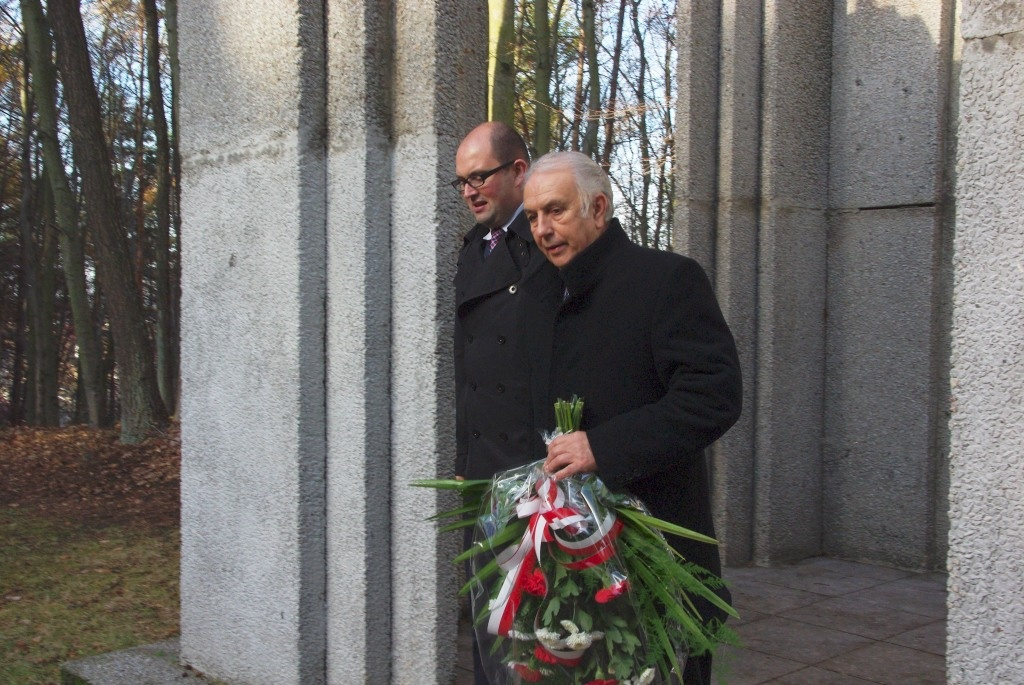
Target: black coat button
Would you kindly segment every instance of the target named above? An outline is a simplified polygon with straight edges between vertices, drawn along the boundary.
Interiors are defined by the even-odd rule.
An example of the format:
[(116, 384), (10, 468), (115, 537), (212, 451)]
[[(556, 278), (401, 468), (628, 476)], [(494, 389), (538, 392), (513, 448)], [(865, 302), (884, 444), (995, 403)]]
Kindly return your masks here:
[(470, 388), (472, 391), (476, 391), (477, 389), (477, 385), (475, 382), (471, 382), (473, 383), (470, 383)]
[(507, 341), (505, 336), (501, 335), (499, 335), (497, 339), (500, 345), (504, 345)]
[(504, 393), (505, 391), (505, 386), (502, 384), (498, 384), (496, 387), (497, 392), (500, 393)]
[(503, 441), (508, 441), (508, 434), (503, 432), (499, 434), (499, 438)]
[(468, 343), (472, 343), (474, 338), (473, 339), (473, 335), (469, 334), (467, 334), (466, 338)]
[(473, 431), (472, 432), (472, 437), (476, 439), (480, 438), (481, 434), (479, 430), (475, 430)]

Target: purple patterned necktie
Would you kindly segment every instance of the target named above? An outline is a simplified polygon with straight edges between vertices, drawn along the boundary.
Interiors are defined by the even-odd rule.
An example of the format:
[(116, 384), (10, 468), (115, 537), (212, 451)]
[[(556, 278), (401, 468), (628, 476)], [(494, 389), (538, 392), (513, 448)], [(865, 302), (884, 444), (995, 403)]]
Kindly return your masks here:
[(499, 229), (491, 230), (491, 236), (485, 248), (484, 255), (486, 257), (491, 253), (500, 241), (504, 234), (504, 232)]

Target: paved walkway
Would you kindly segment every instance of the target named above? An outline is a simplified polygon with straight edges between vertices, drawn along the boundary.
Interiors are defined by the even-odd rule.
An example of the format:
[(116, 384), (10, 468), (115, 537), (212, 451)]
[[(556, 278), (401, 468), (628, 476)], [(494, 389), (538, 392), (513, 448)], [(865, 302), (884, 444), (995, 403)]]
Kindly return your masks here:
[[(740, 634), (741, 648), (724, 648), (716, 658), (717, 683), (724, 685), (941, 685), (945, 683), (945, 574), (913, 573), (890, 568), (817, 557), (781, 568), (728, 568), (724, 573), (742, 620), (729, 623)], [(461, 637), (457, 685), (472, 685), (469, 633), (465, 626)]]

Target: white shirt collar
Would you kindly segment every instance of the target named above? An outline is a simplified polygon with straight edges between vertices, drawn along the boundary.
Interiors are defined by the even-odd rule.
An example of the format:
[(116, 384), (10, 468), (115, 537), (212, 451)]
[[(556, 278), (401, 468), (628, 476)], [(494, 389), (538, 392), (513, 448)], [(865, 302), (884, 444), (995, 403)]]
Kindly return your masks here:
[[(506, 223), (499, 229), (506, 234), (510, 226), (523, 210), (524, 205), (521, 203), (517, 209)], [(488, 242), (492, 238), (494, 229), (492, 229), (482, 238)]]

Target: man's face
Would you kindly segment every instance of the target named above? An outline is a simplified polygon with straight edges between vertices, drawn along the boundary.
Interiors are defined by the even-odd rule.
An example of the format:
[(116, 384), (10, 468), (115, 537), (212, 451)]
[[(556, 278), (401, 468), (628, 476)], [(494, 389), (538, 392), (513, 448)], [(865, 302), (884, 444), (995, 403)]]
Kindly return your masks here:
[(607, 200), (602, 193), (594, 197), (587, 215), (581, 217), (579, 197), (570, 171), (551, 170), (547, 172), (535, 173), (525, 185), (524, 196), (525, 213), (531, 224), (531, 229), (535, 242), (551, 263), (560, 268), (566, 265), (580, 252), (596, 240), (605, 228), (604, 214), (607, 207)]
[[(522, 202), (523, 180), (527, 165), (524, 160), (516, 160), (514, 163), (488, 176), (479, 188), (473, 188), (468, 182), (463, 188), (462, 197), (477, 223), (493, 229), (503, 227)], [(493, 153), (488, 134), (475, 130), (461, 143), (456, 155), (456, 173), (459, 178), (472, 180), (474, 176), (485, 174), (511, 161), (507, 159), (497, 159)]]

